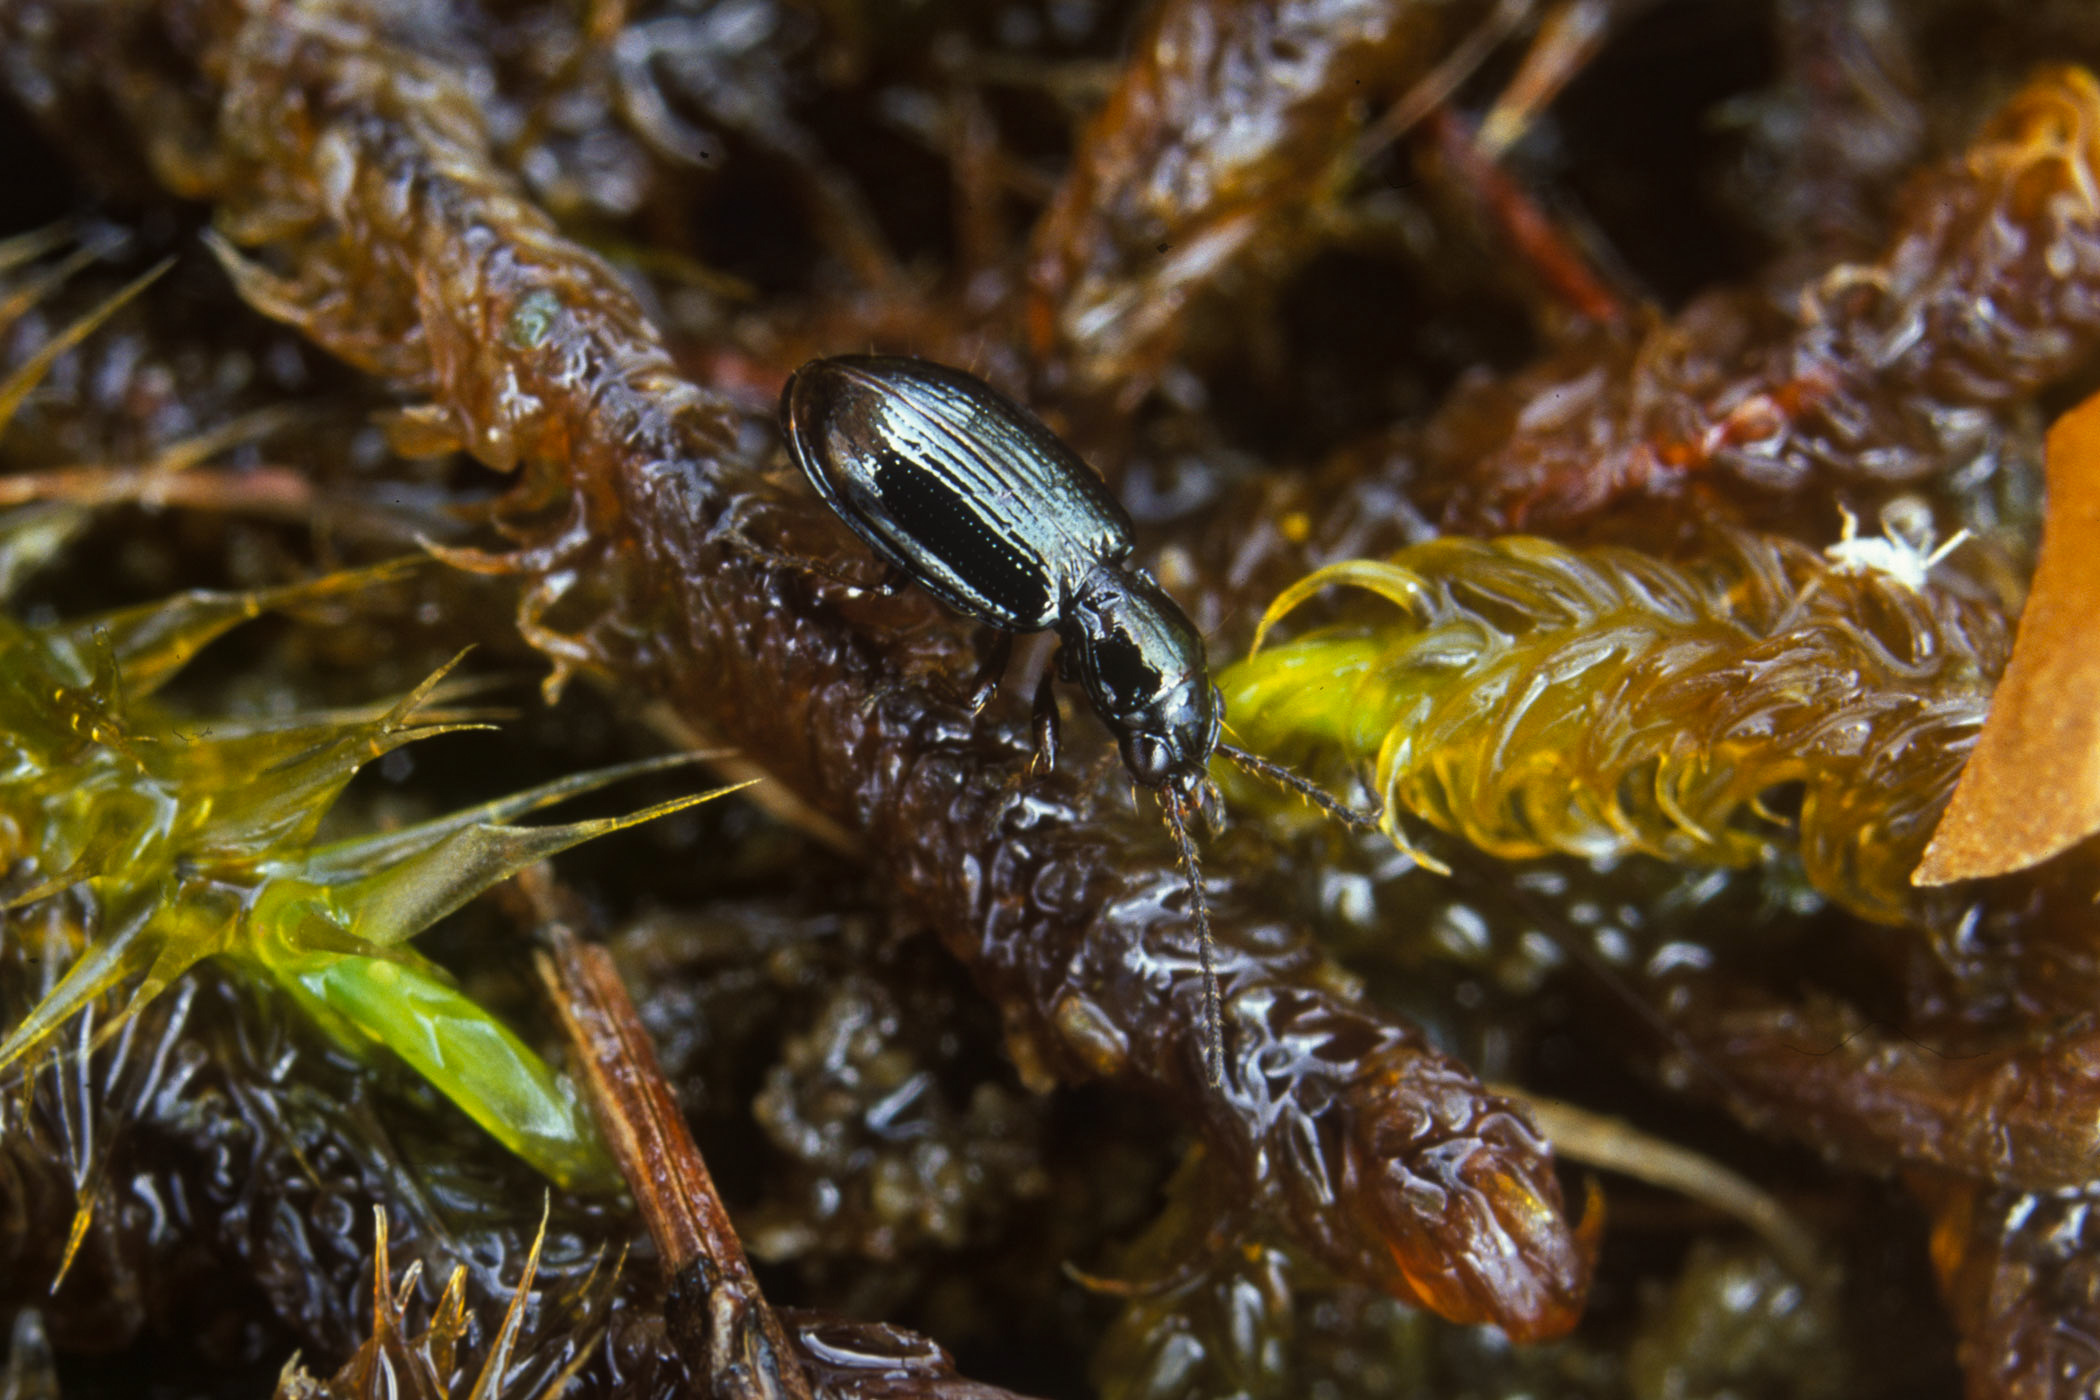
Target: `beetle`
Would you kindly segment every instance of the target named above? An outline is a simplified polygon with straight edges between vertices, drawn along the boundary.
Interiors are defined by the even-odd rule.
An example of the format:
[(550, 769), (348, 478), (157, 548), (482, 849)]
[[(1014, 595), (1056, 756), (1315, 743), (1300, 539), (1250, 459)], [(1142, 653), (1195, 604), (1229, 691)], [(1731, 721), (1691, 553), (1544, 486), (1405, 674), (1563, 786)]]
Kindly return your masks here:
[[(1209, 1082), (1222, 1083), (1222, 1017), (1206, 903), (1189, 817), (1217, 799), (1207, 768), (1213, 752), (1304, 796), (1353, 826), (1376, 828), (1377, 817), (1356, 812), (1299, 776), (1223, 741), (1224, 702), (1210, 675), (1202, 634), (1156, 580), (1133, 560), (1133, 525), (1127, 512), (1083, 460), (1039, 419), (972, 374), (934, 362), (906, 357), (847, 355), (813, 360), (794, 372), (783, 389), (780, 412), (789, 453), (821, 497), (890, 567), (957, 611), (1003, 633), (971, 696), (974, 709), (988, 701), (1017, 633), (1054, 630), (1059, 640), (1058, 674), (1079, 685), (1116, 741), (1131, 779), (1155, 793), (1187, 878), (1201, 957)], [(1036, 767), (1054, 767), (1057, 744), (1056, 708), (1047, 671), (1035, 697)]]

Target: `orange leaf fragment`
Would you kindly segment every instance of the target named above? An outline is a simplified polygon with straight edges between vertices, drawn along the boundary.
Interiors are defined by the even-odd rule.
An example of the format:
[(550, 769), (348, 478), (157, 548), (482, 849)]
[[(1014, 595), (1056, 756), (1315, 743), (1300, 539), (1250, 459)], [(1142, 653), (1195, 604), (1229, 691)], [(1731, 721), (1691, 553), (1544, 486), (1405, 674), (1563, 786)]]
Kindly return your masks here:
[(2100, 614), (2100, 394), (2061, 417), (2048, 432), (2045, 462), (2047, 498), (2040, 556), (2009, 664), (1994, 694), (1983, 731), (1911, 883), (1923, 886), (2009, 873), (2037, 864), (2100, 830), (2100, 644), (2093, 627)]

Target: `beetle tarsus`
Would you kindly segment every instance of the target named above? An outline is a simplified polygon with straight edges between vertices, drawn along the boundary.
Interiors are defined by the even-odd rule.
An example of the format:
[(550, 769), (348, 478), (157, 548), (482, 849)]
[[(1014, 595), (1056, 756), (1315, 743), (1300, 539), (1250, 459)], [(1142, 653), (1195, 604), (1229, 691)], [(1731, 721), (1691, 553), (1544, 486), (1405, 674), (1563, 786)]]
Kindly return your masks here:
[(910, 583), (910, 576), (887, 564), (882, 575), (872, 582), (849, 571), (809, 558), (774, 549), (754, 540), (739, 528), (731, 527), (720, 532), (718, 538), (724, 545), (740, 554), (782, 570), (818, 579), (840, 587), (853, 597), (872, 595), (882, 597), (894, 596)]
[(963, 702), (973, 717), (981, 714), (998, 690), (1012, 657), (1014, 633), (999, 632), (984, 662), (973, 679), (971, 688)]
[(1032, 708), (1032, 723), (1034, 746), (1028, 769), (1030, 776), (1045, 776), (1055, 771), (1060, 750), (1060, 716), (1056, 701), (1053, 673), (1046, 668), (1038, 684)]

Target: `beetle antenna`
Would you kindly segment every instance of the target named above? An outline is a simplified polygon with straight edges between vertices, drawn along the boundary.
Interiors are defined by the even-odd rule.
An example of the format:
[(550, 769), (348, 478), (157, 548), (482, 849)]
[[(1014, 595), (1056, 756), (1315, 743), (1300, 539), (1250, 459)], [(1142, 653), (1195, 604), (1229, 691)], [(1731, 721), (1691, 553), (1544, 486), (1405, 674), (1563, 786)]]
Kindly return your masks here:
[(1295, 793), (1319, 807), (1332, 817), (1355, 829), (1374, 831), (1380, 829), (1383, 809), (1366, 812), (1351, 807), (1300, 775), (1280, 765), (1221, 740), (1215, 749), (1249, 772)]
[(1160, 803), (1166, 825), (1176, 844), (1180, 863), (1187, 881), (1198, 938), (1203, 987), (1204, 1018), (1206, 1031), (1205, 1069), (1210, 1088), (1222, 1088), (1222, 1012), (1206, 898), (1195, 845), (1190, 835), (1182, 801), (1161, 791)]

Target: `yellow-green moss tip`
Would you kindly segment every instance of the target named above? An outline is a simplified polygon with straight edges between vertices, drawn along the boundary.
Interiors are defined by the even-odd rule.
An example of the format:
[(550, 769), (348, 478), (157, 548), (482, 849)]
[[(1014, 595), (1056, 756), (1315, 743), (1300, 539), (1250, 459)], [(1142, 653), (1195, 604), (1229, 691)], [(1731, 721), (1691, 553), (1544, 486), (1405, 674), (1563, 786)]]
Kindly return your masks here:
[[(1669, 562), (1624, 549), (1576, 550), (1533, 537), (1434, 540), (1383, 561), (1350, 561), (1316, 573), (1284, 593), (1261, 622), (1260, 639), (1285, 615), (1333, 584), (1369, 590), (1395, 605), (1257, 652), (1220, 676), (1232, 724), (1251, 748), (1371, 762), (1376, 786), (1390, 803), (1499, 857), (1648, 855), (1679, 863), (1742, 865), (1796, 845), (1809, 879), (1825, 894), (1871, 919), (1899, 920), (1911, 896), (1906, 879), (1980, 724), (2004, 643), (1989, 610), (1872, 570), (1847, 568), (1788, 540), (1726, 535), (1691, 562)], [(1799, 791), (1797, 815), (1779, 817), (1767, 799), (1783, 788)]]

